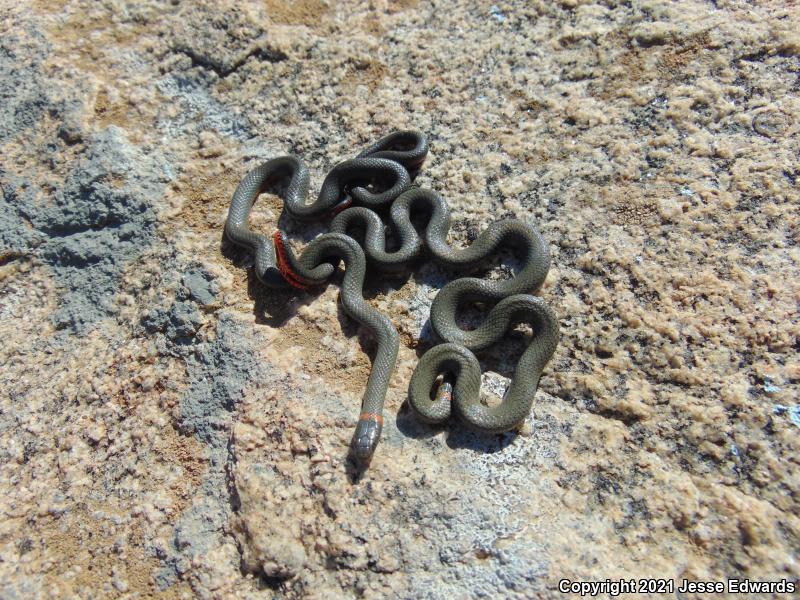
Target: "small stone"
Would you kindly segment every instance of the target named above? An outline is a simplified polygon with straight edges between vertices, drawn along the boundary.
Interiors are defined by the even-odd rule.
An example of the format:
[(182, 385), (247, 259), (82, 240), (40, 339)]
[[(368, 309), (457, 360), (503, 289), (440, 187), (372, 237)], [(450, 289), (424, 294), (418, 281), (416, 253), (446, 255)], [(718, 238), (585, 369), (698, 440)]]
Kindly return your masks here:
[(183, 280), (184, 285), (187, 287), (190, 297), (199, 303), (204, 306), (209, 306), (214, 304), (216, 300), (216, 295), (219, 291), (218, 286), (211, 275), (201, 269), (192, 269), (185, 274)]
[(116, 568), (112, 570), (112, 583), (115, 589), (121, 593), (125, 592), (129, 589), (129, 585), (127, 581), (121, 577), (117, 569)]
[(58, 130), (58, 134), (60, 138), (70, 145), (78, 143), (82, 141), (84, 136), (83, 126), (78, 120), (68, 119), (62, 123)]
[(89, 427), (88, 427), (85, 433), (86, 438), (94, 445), (99, 443), (106, 435), (106, 430), (104, 424), (96, 423)]

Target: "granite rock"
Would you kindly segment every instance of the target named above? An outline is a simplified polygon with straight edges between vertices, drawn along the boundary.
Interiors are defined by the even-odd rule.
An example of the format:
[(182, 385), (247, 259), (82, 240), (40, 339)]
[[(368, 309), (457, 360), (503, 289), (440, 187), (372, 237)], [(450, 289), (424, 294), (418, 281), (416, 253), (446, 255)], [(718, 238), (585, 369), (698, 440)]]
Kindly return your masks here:
[[(796, 580), (800, 575), (799, 439), (798, 202), (800, 18), (790, 5), (654, 0), (639, 3), (398, 1), (207, 2), (58, 0), (0, 7), (0, 465), (0, 598), (546, 597), (557, 596), (558, 581), (632, 578)], [(244, 173), (264, 159), (294, 152), (305, 158), (316, 188), (329, 168), (391, 129), (417, 128), (429, 135), (432, 151), (416, 182), (444, 194), (454, 213), (452, 244), (465, 245), (497, 218), (512, 217), (535, 223), (551, 247), (552, 269), (540, 293), (559, 315), (563, 339), (542, 378), (533, 413), (518, 433), (478, 437), (455, 424), (434, 428), (416, 422), (404, 400), (417, 357), (434, 342), (427, 316), (432, 299), (451, 274), (425, 263), (406, 275), (371, 274), (365, 290), (370, 303), (392, 319), (401, 336), (400, 356), (387, 398), (383, 438), (369, 471), (358, 472), (346, 457), (374, 344), (338, 307), (336, 283), (308, 295), (267, 290), (253, 277), (252, 255), (225, 242), (222, 231), (231, 195)], [(281, 226), (298, 247), (325, 229), (325, 224), (300, 224), (281, 214), (280, 200), (268, 192), (259, 199), (251, 224), (268, 233)], [(520, 333), (484, 356), (486, 394), (501, 396), (525, 339)], [(515, 266), (513, 257), (501, 256), (485, 276), (502, 276)]]

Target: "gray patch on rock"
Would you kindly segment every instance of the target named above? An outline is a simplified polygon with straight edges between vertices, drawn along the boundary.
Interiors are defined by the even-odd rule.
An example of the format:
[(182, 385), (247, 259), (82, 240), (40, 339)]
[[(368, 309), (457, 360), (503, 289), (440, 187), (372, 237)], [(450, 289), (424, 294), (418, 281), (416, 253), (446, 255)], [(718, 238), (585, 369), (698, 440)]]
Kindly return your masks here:
[(21, 29), (9, 28), (0, 37), (0, 144), (30, 128), (38, 122), (43, 112), (48, 109), (50, 103), (41, 74), (41, 66), (49, 52), (48, 44), (43, 34), (29, 25), (24, 25)]
[(169, 74), (157, 83), (158, 90), (171, 100), (179, 105), (180, 109), (175, 117), (160, 116), (155, 125), (168, 137), (179, 138), (184, 135), (197, 136), (201, 131), (211, 130), (239, 141), (243, 141), (252, 137), (250, 121), (245, 117), (235, 113), (212, 97), (209, 90), (218, 78), (215, 73), (198, 69), (191, 69), (187, 71)]
[(175, 299), (169, 306), (153, 307), (143, 312), (139, 322), (147, 334), (155, 335), (156, 346), (161, 354), (187, 358), (192, 356), (196, 350), (196, 336), (206, 321), (204, 311), (200, 311), (199, 305), (206, 309), (210, 308), (216, 300), (216, 295), (219, 291), (219, 285), (213, 275), (200, 265), (194, 264), (181, 273), (176, 271), (165, 274), (164, 283), (168, 286), (178, 285)]
[[(399, 515), (397, 521), (406, 523), (413, 518), (426, 533), (427, 549), (422, 552), (417, 544), (401, 553), (409, 562), (403, 567), (408, 573), (412, 589), (424, 591), (419, 597), (444, 598), (458, 597), (468, 591), (472, 597), (514, 597), (514, 591), (521, 597), (526, 597), (536, 586), (537, 581), (547, 573), (546, 552), (525, 534), (525, 524), (521, 517), (514, 517), (513, 508), (530, 495), (521, 490), (503, 487), (494, 482), (475, 478), (476, 485), (467, 486), (459, 492), (457, 502), (448, 502), (448, 498), (424, 489), (406, 500), (411, 513)], [(429, 570), (429, 565), (440, 565), (433, 571)]]
[(0, 254), (28, 254), (42, 242), (43, 236), (31, 226), (23, 208), (33, 206), (35, 200), (35, 193), (29, 182), (7, 173), (0, 167)]
[(263, 381), (266, 375), (266, 366), (254, 359), (251, 346), (245, 341), (246, 334), (241, 326), (230, 316), (223, 314), (219, 320), (216, 340), (210, 344), (199, 344), (194, 355), (187, 360), (189, 388), (181, 403), (181, 427), (196, 435), (202, 441), (219, 450), (227, 444), (227, 428), (229, 414), (244, 394), (245, 387), (252, 381)]
[(160, 587), (167, 587), (191, 568), (192, 559), (221, 545), (233, 509), (227, 469), (230, 460), (229, 437), (231, 414), (251, 383), (267, 381), (273, 378), (267, 365), (256, 361), (242, 325), (229, 315), (222, 314), (218, 322), (216, 339), (212, 342), (196, 344), (194, 355), (187, 357), (187, 374), (188, 388), (180, 402), (180, 427), (206, 444), (209, 450), (209, 467), (206, 477), (197, 490), (189, 506), (180, 517), (174, 529), (172, 555), (166, 558), (167, 567), (155, 577)]
[(149, 311), (142, 319), (142, 324), (149, 333), (163, 332), (168, 340), (175, 344), (187, 344), (192, 342), (195, 334), (203, 324), (202, 316), (193, 302), (175, 302), (167, 309), (159, 308)]
[[(466, 590), (478, 597), (529, 597), (531, 591), (543, 587), (542, 579), (548, 572), (546, 548), (532, 541), (537, 537), (530, 534), (526, 516), (530, 501), (537, 494), (531, 490), (540, 486), (536, 473), (545, 468), (550, 468), (557, 455), (556, 448), (562, 436), (561, 424), (549, 417), (535, 421), (535, 436), (524, 437), (507, 434), (487, 437), (464, 430), (458, 430), (450, 434), (448, 441), (461, 458), (457, 461), (480, 485), (472, 486), (460, 501), (462, 509), (453, 511), (455, 517), (448, 524), (435, 517), (429, 526), (437, 531), (442, 542), (435, 545), (448, 551), (439, 558), (451, 567), (438, 574), (456, 595)], [(477, 554), (487, 557), (480, 561), (463, 561), (464, 556)], [(446, 592), (437, 586), (440, 591), (430, 597), (450, 597)], [(487, 447), (487, 439), (497, 439), (496, 446)], [(547, 396), (546, 403), (558, 403), (557, 399)], [(545, 397), (540, 391), (539, 402), (545, 401)]]
[[(552, 493), (547, 482), (542, 482), (537, 473), (553, 467), (564, 425), (543, 411), (546, 415), (535, 421), (535, 435), (528, 437), (505, 434), (501, 436), (487, 436), (456, 428), (444, 439), (442, 435), (431, 438), (426, 445), (432, 454), (454, 453), (461, 473), (430, 481), (421, 478), (415, 486), (405, 488), (403, 501), (387, 520), (385, 528), (402, 531), (407, 523), (414, 522), (425, 533), (426, 544), (420, 545), (411, 537), (400, 536), (388, 554), (395, 553), (409, 579), (409, 588), (416, 591), (401, 597), (440, 599), (465, 596), (480, 597), (526, 598), (544, 589), (548, 566), (547, 540), (541, 540), (528, 521), (532, 508), (531, 501), (541, 494)], [(554, 405), (558, 400), (540, 392), (539, 401)]]
[(169, 180), (167, 162), (158, 152), (148, 152), (130, 144), (120, 128), (110, 127), (89, 138), (85, 152), (66, 179), (63, 188), (55, 191), (46, 206), (40, 206), (36, 196), (37, 188), (27, 181), (0, 169), (0, 251), (32, 255), (50, 267), (63, 290), (60, 304), (51, 317), (55, 327), (74, 333), (84, 333), (99, 319), (117, 313), (116, 296), (119, 277), (125, 267), (140, 256), (156, 239), (157, 216), (152, 201), (161, 197), (165, 183)]
[(161, 197), (168, 178), (165, 174), (165, 158), (155, 151), (147, 152), (129, 143), (121, 129), (112, 126), (90, 138), (84, 155), (66, 179), (64, 187), (53, 194), (51, 205), (41, 211), (27, 203), (22, 209), (29, 211), (25, 216), (37, 230), (49, 237), (39, 247), (39, 255), (52, 269), (58, 281), (64, 288), (61, 304), (51, 317), (55, 326), (76, 333), (84, 332), (99, 319), (116, 313), (115, 297), (121, 272), (132, 261), (138, 258), (156, 239), (157, 216), (152, 201)]
[(215, 281), (213, 275), (200, 266), (193, 266), (183, 275), (183, 282), (189, 297), (205, 307), (212, 305), (216, 300), (216, 296), (219, 292), (219, 286)]
[[(35, 125), (46, 110), (51, 107), (46, 88), (41, 78), (41, 67), (49, 52), (48, 45), (44, 36), (29, 24), (15, 23), (13, 27), (9, 26), (0, 38), (0, 145), (21, 134)], [(0, 165), (0, 254), (28, 254), (42, 241), (42, 236), (32, 228), (26, 211), (33, 210), (36, 193), (31, 183), (9, 172)]]

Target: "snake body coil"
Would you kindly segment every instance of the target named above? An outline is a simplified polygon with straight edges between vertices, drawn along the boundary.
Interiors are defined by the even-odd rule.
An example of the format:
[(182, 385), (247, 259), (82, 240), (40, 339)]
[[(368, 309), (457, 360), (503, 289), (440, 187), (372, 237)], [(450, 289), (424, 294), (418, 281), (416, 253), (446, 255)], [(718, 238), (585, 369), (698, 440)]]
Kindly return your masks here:
[[(525, 294), (517, 294), (505, 298), (493, 307), (484, 322), (474, 331), (464, 332), (455, 326), (436, 332), (448, 342), (434, 347), (422, 356), (412, 377), (409, 389), (409, 400), (412, 407), (421, 418), (430, 423), (439, 423), (450, 417), (452, 404), (461, 420), (473, 429), (487, 433), (501, 433), (517, 427), (529, 413), (542, 371), (557, 345), (559, 335), (557, 317), (541, 298)], [(533, 325), (534, 334), (518, 363), (512, 381), (501, 404), (493, 407), (484, 406), (479, 400), (481, 373), (480, 364), (471, 350), (482, 350), (499, 341), (511, 326), (521, 320)], [(431, 401), (430, 393), (439, 374), (455, 378), (455, 383), (442, 385), (435, 398)], [(452, 384), (452, 399), (449, 393)]]
[[(518, 251), (523, 267), (512, 279), (497, 281), (463, 278), (450, 282), (439, 291), (431, 307), (431, 322), (436, 333), (448, 343), (434, 347), (421, 358), (414, 373), (409, 391), (410, 406), (427, 422), (438, 423), (450, 417), (451, 397), (462, 420), (474, 429), (489, 433), (504, 432), (517, 426), (529, 413), (541, 373), (558, 343), (558, 321), (554, 314), (541, 299), (526, 294), (539, 288), (547, 275), (550, 260), (546, 244), (536, 229), (518, 220), (502, 220), (489, 225), (467, 249), (455, 250), (447, 243), (450, 221), (449, 207), (436, 192), (424, 189), (410, 189), (399, 196), (391, 206), (390, 223), (395, 237), (401, 241), (400, 248), (391, 252), (387, 251), (385, 226), (378, 215), (367, 209), (350, 208), (337, 215), (331, 226), (332, 231), (346, 233), (359, 224), (364, 231), (364, 249), (368, 260), (382, 266), (400, 266), (427, 253), (439, 264), (450, 269), (470, 271), (483, 264), (503, 246)], [(472, 351), (484, 350), (501, 339), (512, 324), (520, 321), (529, 322), (534, 328), (534, 336), (518, 364), (512, 383), (501, 405), (490, 408), (479, 403), (480, 366)], [(469, 301), (496, 303), (480, 327), (473, 331), (461, 330), (455, 321), (458, 306)], [(413, 211), (426, 213), (428, 217), (423, 241), (412, 224), (410, 216)], [(439, 374), (449, 376), (432, 402), (430, 393)], [(454, 388), (448, 379), (455, 378)]]
[[(310, 220), (333, 214), (353, 204), (375, 209), (388, 205), (412, 184), (409, 171), (417, 170), (427, 155), (428, 148), (427, 139), (415, 131), (402, 131), (387, 135), (361, 153), (357, 158), (337, 164), (326, 177), (315, 202), (306, 204), (310, 178), (308, 169), (301, 159), (291, 156), (284, 156), (267, 161), (249, 172), (240, 183), (233, 195), (225, 227), (225, 233), (232, 242), (252, 250), (255, 255), (255, 272), (260, 281), (271, 287), (287, 287), (287, 279), (281, 272), (274, 240), (250, 230), (247, 221), (256, 198), (272, 181), (289, 179), (283, 195), (284, 205), (288, 213), (299, 220)], [(357, 184), (378, 183), (385, 187), (388, 181), (389, 188), (381, 192), (374, 192)]]
[[(401, 268), (427, 254), (445, 268), (470, 271), (480, 266), (502, 246), (516, 250), (524, 265), (512, 279), (497, 281), (464, 278), (448, 283), (438, 294), (431, 308), (431, 322), (438, 335), (449, 343), (436, 346), (423, 356), (414, 374), (410, 389), (410, 404), (425, 421), (438, 422), (450, 416), (449, 382), (440, 387), (438, 397), (431, 402), (430, 391), (440, 373), (455, 378), (454, 397), (457, 413), (473, 428), (492, 432), (507, 431), (527, 416), (542, 370), (558, 342), (558, 325), (554, 314), (541, 299), (525, 295), (541, 286), (549, 267), (549, 254), (542, 238), (533, 227), (516, 220), (502, 220), (491, 225), (466, 249), (452, 249), (447, 242), (451, 214), (445, 201), (433, 191), (410, 187), (411, 180), (428, 153), (427, 141), (421, 133), (406, 131), (387, 135), (352, 159), (335, 165), (324, 181), (316, 201), (305, 205), (309, 182), (308, 170), (300, 159), (289, 156), (269, 160), (246, 175), (233, 195), (225, 229), (228, 239), (255, 252), (255, 275), (270, 287), (292, 286), (303, 289), (326, 282), (342, 259), (346, 267), (340, 293), (345, 311), (373, 333), (378, 345), (351, 448), (355, 458), (368, 462), (380, 438), (384, 400), (399, 349), (398, 335), (390, 321), (365, 302), (362, 291), (367, 260), (383, 269)], [(306, 219), (335, 215), (330, 232), (316, 238), (296, 257), (279, 231), (270, 238), (252, 231), (246, 223), (256, 198), (272, 179), (289, 179), (284, 195), (284, 207), (295, 218)], [(477, 401), (480, 383), (480, 367), (471, 350), (480, 350), (499, 340), (513, 322), (521, 319), (531, 322), (536, 333), (522, 357), (503, 404), (488, 409)], [(456, 311), (460, 303), (471, 300), (496, 303), (481, 326), (472, 332), (463, 331), (456, 325)], [(386, 227), (377, 212), (389, 207), (390, 226), (400, 248), (386, 251)], [(427, 214), (424, 233), (421, 238), (411, 221), (411, 212)], [(364, 230), (363, 248), (348, 233), (358, 225)]]

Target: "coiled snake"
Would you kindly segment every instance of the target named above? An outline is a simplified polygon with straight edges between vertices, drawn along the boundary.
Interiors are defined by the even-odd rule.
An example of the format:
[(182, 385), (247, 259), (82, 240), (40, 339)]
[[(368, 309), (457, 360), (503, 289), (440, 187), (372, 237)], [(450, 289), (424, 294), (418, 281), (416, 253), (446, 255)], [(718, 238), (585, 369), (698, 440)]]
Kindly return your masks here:
[[(309, 183), (308, 170), (299, 158), (287, 156), (267, 161), (247, 174), (234, 193), (225, 227), (228, 239), (255, 252), (255, 275), (270, 287), (294, 286), (303, 289), (326, 282), (341, 259), (347, 267), (340, 291), (344, 310), (373, 333), (378, 345), (351, 448), (354, 458), (367, 462), (371, 457), (380, 438), (384, 399), (399, 349), (398, 335), (391, 322), (364, 300), (362, 292), (367, 261), (383, 268), (402, 267), (426, 254), (446, 268), (470, 271), (480, 266), (501, 247), (510, 247), (519, 253), (524, 267), (511, 279), (493, 282), (467, 277), (449, 283), (439, 292), (431, 308), (431, 322), (438, 335), (447, 343), (432, 348), (421, 358), (411, 380), (409, 398), (411, 407), (426, 422), (441, 422), (451, 414), (451, 389), (456, 411), (467, 425), (480, 431), (499, 432), (514, 428), (528, 415), (542, 369), (551, 356), (558, 341), (558, 319), (541, 299), (527, 295), (542, 284), (549, 268), (549, 254), (542, 238), (532, 226), (516, 220), (503, 220), (490, 225), (467, 249), (452, 249), (446, 242), (451, 217), (446, 202), (434, 191), (410, 187), (412, 177), (428, 153), (427, 139), (417, 131), (399, 131), (384, 137), (351, 160), (337, 164), (326, 177), (315, 202), (304, 205)], [(296, 257), (279, 230), (270, 238), (252, 231), (246, 223), (256, 198), (271, 180), (289, 178), (283, 204), (291, 215), (302, 220), (335, 214), (330, 232), (316, 238)], [(479, 403), (480, 365), (470, 350), (481, 350), (500, 340), (510, 326), (522, 320), (531, 323), (535, 333), (519, 362), (511, 385), (501, 405), (489, 408)], [(465, 301), (496, 302), (479, 329), (464, 332), (456, 323), (456, 308)], [(377, 212), (389, 207), (389, 223), (401, 248), (387, 252), (385, 226)], [(410, 221), (412, 212), (426, 214), (427, 220), (422, 238)], [(348, 232), (358, 224), (365, 232), (363, 248)], [(429, 395), (439, 375), (448, 375), (434, 400)], [(375, 184), (384, 191), (374, 191), (363, 184)]]

